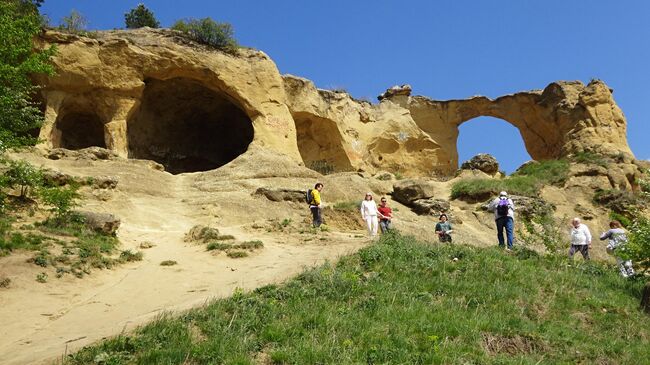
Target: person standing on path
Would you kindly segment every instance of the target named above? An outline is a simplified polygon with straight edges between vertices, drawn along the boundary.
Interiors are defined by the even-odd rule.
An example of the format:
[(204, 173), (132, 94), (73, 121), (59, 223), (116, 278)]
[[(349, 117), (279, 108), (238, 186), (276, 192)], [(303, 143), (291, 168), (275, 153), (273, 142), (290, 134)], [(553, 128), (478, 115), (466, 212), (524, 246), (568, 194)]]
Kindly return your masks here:
[(614, 252), (619, 252), (625, 250), (625, 246), (628, 242), (626, 234), (619, 221), (614, 220), (609, 223), (610, 229), (600, 235), (600, 240), (608, 239), (609, 241), (606, 248), (608, 253), (614, 255), (617, 261), (621, 275), (626, 278), (635, 275), (632, 262), (631, 260), (624, 260), (617, 254)]
[(380, 216), (379, 224), (382, 234), (386, 233), (391, 230), (392, 216), (392, 209), (387, 206), (387, 200), (385, 197), (381, 197), (380, 201), (380, 205), (378, 208), (379, 218)]
[(376, 237), (377, 233), (378, 225), (378, 209), (376, 204), (373, 198), (372, 193), (368, 192), (365, 196), (365, 198), (361, 205), (361, 215), (366, 223), (369, 236), (372, 238)]
[(507, 245), (506, 250), (511, 251), (513, 248), (514, 232), (514, 213), (515, 207), (513, 201), (509, 198), (506, 191), (501, 191), (498, 197), (493, 200), (488, 206), (488, 210), (493, 211), (495, 216), (495, 221), (497, 229), (497, 236), (500, 248), (505, 246), (503, 232), (505, 228), (507, 239)]
[(452, 243), (451, 231), (452, 233), (452, 227), (450, 222), (448, 222), (448, 218), (446, 214), (442, 213), (439, 217), (439, 221), (435, 227), (435, 232), (438, 236), (440, 242), (447, 242)]
[(311, 192), (310, 210), (312, 214), (313, 220), (313, 228), (319, 228), (322, 223), (322, 202), (320, 194), (323, 188), (323, 184), (319, 182), (320, 183), (316, 183), (314, 188)]
[(568, 255), (570, 259), (572, 259), (576, 251), (579, 251), (582, 255), (585, 261), (587, 261), (590, 259), (589, 254), (589, 248), (591, 247), (592, 237), (588, 227), (584, 224), (582, 224), (580, 218), (575, 217), (572, 221), (572, 226), (570, 235), (571, 237), (571, 244)]

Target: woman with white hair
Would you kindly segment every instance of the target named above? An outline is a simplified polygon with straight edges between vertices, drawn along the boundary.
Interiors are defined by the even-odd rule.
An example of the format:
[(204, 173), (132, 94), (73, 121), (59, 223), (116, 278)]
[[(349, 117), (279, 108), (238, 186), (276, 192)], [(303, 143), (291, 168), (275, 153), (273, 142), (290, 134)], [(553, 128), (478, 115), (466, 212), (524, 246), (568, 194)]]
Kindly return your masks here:
[(377, 206), (374, 200), (371, 192), (367, 192), (360, 208), (362, 217), (366, 223), (367, 227), (368, 233), (372, 238), (376, 237), (378, 228), (378, 214), (379, 214)]
[(592, 243), (592, 237), (590, 232), (588, 228), (585, 224), (582, 224), (580, 218), (575, 217), (572, 221), (571, 235), (571, 243), (569, 251), (569, 258), (573, 259), (575, 252), (580, 252), (582, 255), (585, 261), (587, 261), (590, 259), (589, 254), (589, 249)]

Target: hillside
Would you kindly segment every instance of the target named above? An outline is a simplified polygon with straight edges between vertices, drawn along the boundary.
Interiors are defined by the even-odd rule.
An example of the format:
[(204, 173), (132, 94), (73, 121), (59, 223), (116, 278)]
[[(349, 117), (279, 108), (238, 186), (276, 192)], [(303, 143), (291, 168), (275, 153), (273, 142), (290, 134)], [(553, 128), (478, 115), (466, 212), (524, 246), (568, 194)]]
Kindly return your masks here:
[(419, 243), (409, 237), (385, 236), (383, 240), (337, 262), (309, 270), (285, 284), (261, 287), (250, 293), (236, 292), (231, 298), (213, 302), (204, 307), (171, 316), (163, 316), (132, 334), (123, 334), (70, 356), (65, 364), (206, 364), (210, 363), (253, 364), (453, 363), (458, 364), (648, 364), (650, 357), (650, 318), (637, 310), (642, 281), (623, 281), (610, 267), (595, 263), (570, 265), (561, 259), (540, 256), (530, 250), (519, 250), (514, 256), (495, 249), (482, 249), (463, 246)]

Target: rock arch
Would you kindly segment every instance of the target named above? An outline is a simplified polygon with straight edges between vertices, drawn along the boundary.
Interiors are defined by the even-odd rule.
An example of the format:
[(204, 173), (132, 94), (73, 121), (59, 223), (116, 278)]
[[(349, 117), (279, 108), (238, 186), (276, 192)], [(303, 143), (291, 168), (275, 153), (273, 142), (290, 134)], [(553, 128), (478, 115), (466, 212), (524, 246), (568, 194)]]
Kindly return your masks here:
[(576, 152), (589, 151), (608, 154), (623, 152), (632, 156), (628, 146), (625, 134), (625, 119), (621, 111), (613, 100), (610, 89), (601, 81), (595, 80), (586, 86), (579, 81), (550, 83), (544, 90), (537, 90), (507, 95), (494, 99), (481, 96), (460, 100), (437, 101), (418, 96), (409, 98), (407, 107), (418, 126), (450, 153), (449, 163), (444, 169), (452, 173), (458, 166), (457, 142), (460, 125), (479, 116), (488, 116), (502, 119), (519, 129), (527, 151), (534, 160), (556, 159)]
[(246, 151), (254, 136), (252, 121), (240, 107), (226, 94), (209, 88), (197, 81), (189, 78), (179, 77), (165, 80), (153, 79), (146, 80), (140, 104), (127, 122), (128, 153), (130, 158), (151, 159), (164, 165), (167, 171), (174, 173), (204, 171), (217, 168), (229, 162)]

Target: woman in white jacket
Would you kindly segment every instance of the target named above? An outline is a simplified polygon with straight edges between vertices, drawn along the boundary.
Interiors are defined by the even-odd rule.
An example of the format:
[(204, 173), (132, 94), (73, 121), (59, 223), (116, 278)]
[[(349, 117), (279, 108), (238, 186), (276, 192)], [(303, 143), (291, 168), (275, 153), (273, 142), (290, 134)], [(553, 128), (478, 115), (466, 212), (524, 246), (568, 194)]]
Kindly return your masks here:
[(366, 223), (369, 235), (374, 238), (377, 235), (378, 225), (378, 214), (379, 214), (376, 203), (373, 199), (372, 193), (368, 192), (365, 196), (365, 198), (361, 205), (361, 215)]

